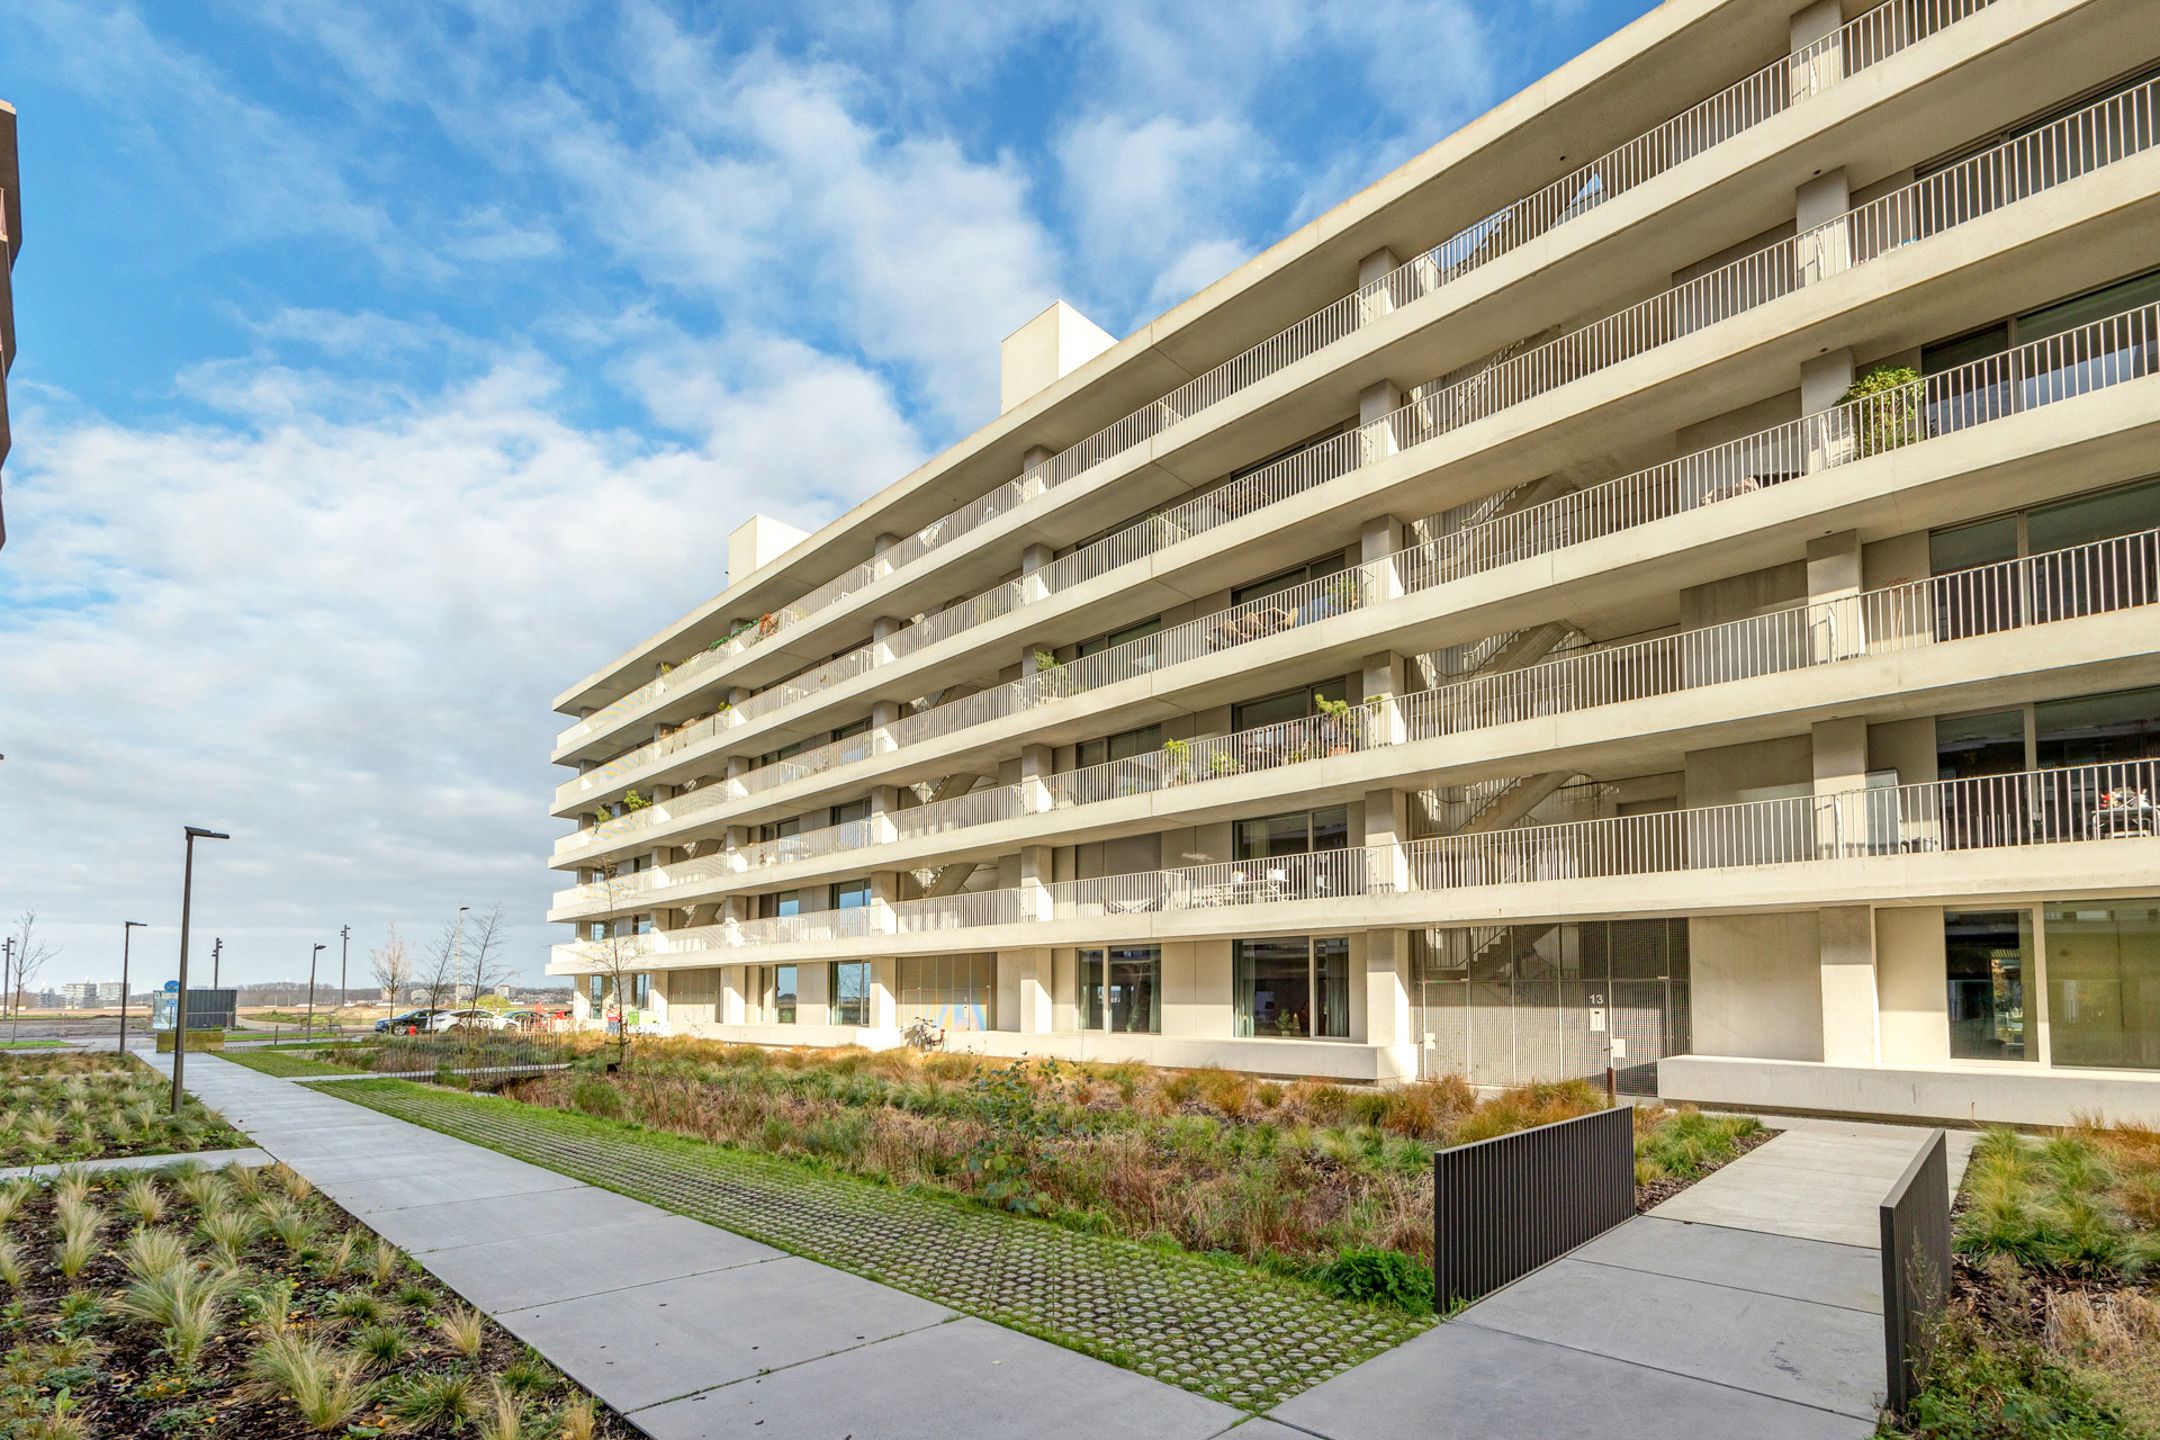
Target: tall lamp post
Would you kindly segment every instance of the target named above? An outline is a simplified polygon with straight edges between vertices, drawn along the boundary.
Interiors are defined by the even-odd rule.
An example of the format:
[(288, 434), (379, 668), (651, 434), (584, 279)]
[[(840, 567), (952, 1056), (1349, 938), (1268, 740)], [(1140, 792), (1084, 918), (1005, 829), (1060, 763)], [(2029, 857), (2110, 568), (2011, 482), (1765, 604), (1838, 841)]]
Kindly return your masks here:
[(215, 989), (220, 988), (220, 962), (222, 946), (222, 937), (216, 937), (213, 944), (213, 983), (211, 988)]
[(350, 925), (341, 925), (341, 950), (339, 995), (336, 1010), (340, 1020), (338, 1028), (341, 1034), (341, 1025), (342, 1009), (348, 998), (347, 987), (347, 964), (349, 957), (349, 947)]
[(305, 1038), (312, 1038), (315, 998), (317, 963), (320, 953), (327, 948), (326, 943), (316, 942), (311, 952), (306, 1027), (304, 1033)]
[(183, 1087), (184, 1060), (186, 1049), (189, 940), (191, 909), (193, 843), (198, 839), (226, 840), (231, 838), (228, 834), (194, 826), (186, 826), (183, 890), (183, 906), (175, 1015), (175, 1036), (171, 1102), (171, 1112), (176, 1117), (180, 1114), (184, 1092)]
[(129, 994), (129, 946), (132, 928), (146, 928), (146, 922), (123, 922), (123, 965), (122, 992), (119, 1036), (116, 1048), (117, 1053), (124, 1054)]
[(0, 1016), (5, 1016), (12, 1003), (12, 960), (14, 948), (14, 938), (10, 935), (0, 942)]

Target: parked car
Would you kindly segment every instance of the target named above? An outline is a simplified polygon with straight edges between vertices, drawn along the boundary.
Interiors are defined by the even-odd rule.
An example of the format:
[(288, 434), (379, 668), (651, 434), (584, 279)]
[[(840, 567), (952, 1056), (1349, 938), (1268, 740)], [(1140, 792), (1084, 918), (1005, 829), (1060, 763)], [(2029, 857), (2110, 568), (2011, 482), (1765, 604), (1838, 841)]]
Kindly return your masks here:
[(435, 1012), (429, 1027), (436, 1032), (444, 1032), (460, 1026), (470, 1026), (489, 1030), (504, 1028), (501, 1017), (495, 1012), (479, 1008), (460, 1009)]
[(500, 1028), (527, 1031), (544, 1027), (547, 1017), (538, 1011), (527, 1009), (504, 1012), (500, 1017)]
[(433, 1017), (440, 1012), (422, 1008), (409, 1011), (375, 1022), (374, 1029), (377, 1034), (395, 1034), (414, 1035), (433, 1028)]

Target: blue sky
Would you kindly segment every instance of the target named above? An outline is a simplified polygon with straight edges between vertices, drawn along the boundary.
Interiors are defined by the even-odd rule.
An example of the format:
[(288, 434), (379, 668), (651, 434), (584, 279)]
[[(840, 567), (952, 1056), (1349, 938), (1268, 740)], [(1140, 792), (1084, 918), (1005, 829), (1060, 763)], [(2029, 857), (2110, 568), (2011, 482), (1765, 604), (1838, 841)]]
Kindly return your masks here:
[(368, 945), (393, 921), (419, 939), (461, 903), (505, 902), (526, 973), (545, 963), (549, 787), (550, 698), (562, 685), (720, 588), (726, 532), (752, 509), (814, 526), (993, 416), (998, 340), (1059, 296), (1123, 335), (1638, 15), (1648, 0), (1384, 0), (1354, 5), (1115, 3), (584, 4), (561, 0), (115, 4), (12, 0), (0, 9), (0, 94), (21, 112), (25, 252), (15, 275), (20, 340), (0, 618), (0, 910), (34, 909), (64, 946), (51, 981), (116, 974), (119, 918), (154, 921), (137, 953), (169, 968), (177, 934), (177, 827), (200, 822), (234, 830), (199, 880), (198, 918), (244, 978), (303, 971), (308, 944), (348, 922)]

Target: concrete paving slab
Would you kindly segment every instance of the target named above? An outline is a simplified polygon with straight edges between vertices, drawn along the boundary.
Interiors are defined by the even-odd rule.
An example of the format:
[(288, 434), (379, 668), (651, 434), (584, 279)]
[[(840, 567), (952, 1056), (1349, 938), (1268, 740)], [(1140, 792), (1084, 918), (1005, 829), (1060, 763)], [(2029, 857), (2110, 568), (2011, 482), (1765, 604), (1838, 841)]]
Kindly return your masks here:
[(662, 1213), (609, 1191), (579, 1186), (506, 1197), (457, 1201), (373, 1212), (364, 1217), (366, 1224), (405, 1249), (424, 1258), (440, 1251), (505, 1240), (561, 1239), (588, 1226), (618, 1224), (652, 1218)]
[(1553, 1440), (1557, 1437), (1592, 1436), (1607, 1440), (1862, 1440), (1874, 1433), (1874, 1422), (1465, 1323), (1458, 1318), (1276, 1407), (1269, 1418), (1323, 1440)]
[(190, 1162), (205, 1168), (221, 1168), (232, 1165), (261, 1166), (271, 1163), (271, 1156), (259, 1148), (247, 1147), (223, 1150), (127, 1157), (117, 1157), (52, 1164), (40, 1164), (0, 1168), (0, 1182), (24, 1178), (49, 1180), (71, 1170), (89, 1173), (164, 1169)]
[[(1128, 1371), (1109, 1370), (1084, 1355), (969, 1317), (854, 1348), (819, 1361), (765, 1374), (639, 1411), (632, 1418), (656, 1440), (690, 1440), (755, 1435), (762, 1440), (913, 1440), (926, 1436), (957, 1440), (1209, 1440), (1241, 1419), (1238, 1410)], [(1247, 1426), (1232, 1433), (1250, 1440), (1268, 1440), (1265, 1431)]]
[(1459, 1317), (1453, 1324), (1491, 1329), (1869, 1420), (1885, 1387), (1882, 1321), (1874, 1314), (1563, 1258), (1497, 1293)]
[(945, 1322), (955, 1314), (940, 1306), (800, 1258), (787, 1258), (514, 1311), (499, 1316), (500, 1322), (609, 1403), (627, 1412)]
[(1573, 1252), (1573, 1260), (1735, 1288), (1876, 1314), (1881, 1310), (1880, 1262), (1877, 1253), (1853, 1246), (1639, 1216)]
[(1306, 1432), (1296, 1430), (1263, 1417), (1256, 1417), (1244, 1421), (1233, 1428), (1219, 1433), (1213, 1440), (1312, 1440)]
[(335, 1182), (320, 1187), (353, 1214), (364, 1217), (382, 1212), (463, 1201), (502, 1201), (548, 1191), (584, 1188), (579, 1181), (528, 1166), (515, 1173), (501, 1172), (476, 1162), (468, 1175), (462, 1166), (449, 1172), (416, 1173), (376, 1179)]
[(476, 1307), (491, 1314), (780, 1258), (785, 1252), (681, 1216), (663, 1215), (581, 1227), (577, 1232), (576, 1261), (552, 1244), (536, 1253), (533, 1238), (511, 1238), (426, 1252), (428, 1268)]

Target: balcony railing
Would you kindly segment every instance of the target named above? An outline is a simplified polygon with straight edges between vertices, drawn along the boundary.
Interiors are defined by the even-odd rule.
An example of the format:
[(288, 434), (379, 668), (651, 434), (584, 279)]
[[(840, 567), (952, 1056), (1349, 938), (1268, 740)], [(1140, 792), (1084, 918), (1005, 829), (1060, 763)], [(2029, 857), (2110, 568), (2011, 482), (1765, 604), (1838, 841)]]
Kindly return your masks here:
[(1386, 274), (1078, 443), (790, 602), (561, 732), (560, 744), (594, 733), (727, 658), (739, 656), (1037, 497), (1153, 439), (1172, 427), (1323, 351), (1419, 299), (1792, 108), (1837, 81), (1896, 55), (1918, 41), (1989, 8), (1996, 0), (1889, 0), (1800, 51), (1780, 59), (1528, 196), (1492, 212)]
[[(678, 932), (651, 950), (656, 954), (1064, 921), (1103, 920), (1389, 895), (1453, 893), (1504, 886), (1626, 878), (2141, 838), (2160, 835), (2160, 760), (2102, 763), (1597, 819), (1127, 874), (913, 901), (884, 910), (870, 907)], [(1362, 927), (1368, 920), (1336, 910), (1312, 917), (1322, 925)], [(1239, 918), (1224, 916), (1225, 929), (1237, 929)]]
[[(1490, 364), (1452, 383), (1421, 390), (1410, 404), (1350, 435), (1337, 437), (1097, 543), (1110, 554), (1149, 554), (1283, 497), (1328, 482), (1403, 448), (1414, 447), (1880, 256), (2144, 150), (2153, 144), (2160, 80), (2135, 87), (1592, 324)], [(2153, 340), (2149, 308), (2123, 317), (2125, 334), (2075, 336), (2116, 347), (2063, 367), (2061, 355), (2036, 354), (2033, 374), (1992, 372), (1951, 392), (1932, 380), (1922, 415), (1905, 392), (1885, 392), (1629, 478), (1637, 481), (1666, 472), (1689, 487), (1695, 504), (1850, 460), (2150, 371)], [(1022, 683), (1023, 694), (1007, 687), (911, 717), (892, 730), (899, 744), (943, 734), (1024, 708), (1041, 689)], [(611, 781), (742, 721), (725, 711), (630, 752), (573, 782), (580, 790)], [(960, 607), (964, 628), (1027, 603), (1024, 579)], [(1469, 558), (1460, 536), (1419, 548), (1431, 562), (1453, 567)], [(1702, 480), (1742, 456), (1748, 473), (1730, 479), (1726, 491), (1702, 489)], [(1086, 559), (1067, 573), (1092, 578), (1109, 567)], [(1054, 569), (1039, 585), (1044, 597), (1061, 589)], [(886, 648), (905, 653), (904, 629)]]
[[(1185, 658), (1328, 618), (1396, 595), (1419, 593), (1458, 579), (1656, 522), (1898, 449), (2160, 373), (2160, 306), (2145, 306), (1519, 511), (1303, 587), (1212, 615), (1052, 671), (904, 718), (886, 732), (894, 748), (920, 743)], [(859, 736), (725, 783), (734, 791), (699, 803), (739, 797), (868, 756), (871, 737)], [(669, 802), (666, 815), (643, 812), (608, 822), (610, 839), (671, 817), (680, 802)], [(1224, 764), (1204, 755), (1199, 766)]]
[[(2040, 625), (2160, 603), (2160, 529), (2152, 529), (1642, 641), (1585, 650), (1517, 670), (1406, 694), (1393, 701), (1343, 707), (1340, 711), (1167, 745), (1159, 751), (1045, 776), (1042, 791), (1053, 810), (1087, 806), (1418, 741)], [(879, 837), (873, 821), (853, 821), (687, 864), (709, 868), (694, 875), (669, 865), (656, 883), (674, 887), (714, 875), (863, 849)], [(1026, 788), (1016, 784), (889, 815), (896, 838), (912, 838), (1017, 818), (1026, 812)], [(591, 903), (607, 898), (586, 885), (557, 895), (557, 905)], [(655, 871), (622, 878), (643, 883)]]

